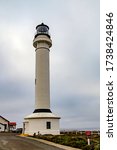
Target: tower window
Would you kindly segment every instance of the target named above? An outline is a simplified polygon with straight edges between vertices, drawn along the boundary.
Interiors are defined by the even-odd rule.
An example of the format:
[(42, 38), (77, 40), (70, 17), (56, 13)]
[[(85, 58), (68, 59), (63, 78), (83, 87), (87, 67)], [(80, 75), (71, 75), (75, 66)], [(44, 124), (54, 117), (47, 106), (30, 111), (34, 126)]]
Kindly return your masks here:
[(46, 122), (46, 127), (47, 129), (51, 129), (51, 122)]

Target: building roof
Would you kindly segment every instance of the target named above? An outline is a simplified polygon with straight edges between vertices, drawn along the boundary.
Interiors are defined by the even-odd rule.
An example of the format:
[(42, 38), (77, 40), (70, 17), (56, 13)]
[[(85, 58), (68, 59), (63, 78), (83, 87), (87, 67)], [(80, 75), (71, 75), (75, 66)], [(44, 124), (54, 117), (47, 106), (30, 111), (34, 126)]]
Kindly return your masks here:
[(25, 119), (32, 119), (41, 118), (39, 119), (44, 118), (52, 118), (59, 119), (61, 118), (52, 113), (33, 113), (33, 114), (26, 116)]
[(16, 126), (16, 122), (9, 122), (9, 125), (12, 126)]
[(0, 118), (1, 118), (6, 121), (9, 122), (9, 121), (2, 116), (0, 114)]

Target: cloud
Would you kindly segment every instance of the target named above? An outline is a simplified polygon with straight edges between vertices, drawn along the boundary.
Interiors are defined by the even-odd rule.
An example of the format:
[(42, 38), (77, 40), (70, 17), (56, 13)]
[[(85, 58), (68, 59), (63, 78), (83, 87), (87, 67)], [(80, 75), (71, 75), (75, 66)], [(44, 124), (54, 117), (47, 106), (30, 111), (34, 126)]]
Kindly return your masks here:
[(35, 50), (32, 45), (35, 31), (35, 26), (43, 21), (45, 23), (50, 26), (50, 32), (53, 44), (52, 48), (50, 50), (50, 67), (51, 107), (52, 111), (62, 117), (61, 122), (61, 128), (66, 128), (95, 127), (99, 127), (99, 98), (100, 94), (99, 89), (100, 72), (99, 51), (99, 1), (95, 0), (75, 0), (61, 1), (53, 0), (49, 1), (41, 0), (16, 1), (15, 0), (7, 1), (5, 0), (1, 2), (0, 11), (0, 19), (1, 23), (0, 28), (0, 67), (1, 71), (0, 78), (0, 113), (9, 119), (17, 122), (20, 127), (22, 124), (23, 118), (28, 114), (32, 113), (34, 109), (34, 100), (35, 98), (34, 93), (35, 65)]

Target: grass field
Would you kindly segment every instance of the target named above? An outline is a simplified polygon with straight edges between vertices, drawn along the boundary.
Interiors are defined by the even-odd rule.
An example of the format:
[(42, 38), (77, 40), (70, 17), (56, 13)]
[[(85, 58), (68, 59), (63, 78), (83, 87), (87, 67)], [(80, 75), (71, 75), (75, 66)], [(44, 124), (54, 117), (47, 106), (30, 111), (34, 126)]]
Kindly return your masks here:
[[(92, 132), (92, 134), (91, 135), (87, 137), (84, 131), (80, 132), (82, 131), (78, 132), (64, 132), (59, 135), (36, 135), (33, 137), (38, 138), (50, 141), (56, 143), (69, 146), (82, 149), (83, 150), (100, 150), (100, 134), (99, 136), (98, 132)], [(91, 139), (90, 140), (90, 145), (88, 145), (87, 138)]]

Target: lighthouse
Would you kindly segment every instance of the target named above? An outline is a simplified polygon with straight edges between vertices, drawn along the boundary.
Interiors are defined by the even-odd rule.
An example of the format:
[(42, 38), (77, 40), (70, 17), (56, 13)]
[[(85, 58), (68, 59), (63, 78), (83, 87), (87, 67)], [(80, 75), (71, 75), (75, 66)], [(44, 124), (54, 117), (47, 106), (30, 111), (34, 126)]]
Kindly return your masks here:
[(24, 118), (23, 127), (24, 133), (27, 134), (31, 135), (38, 134), (51, 134), (55, 135), (60, 134), (59, 123), (60, 117), (59, 117), (52, 113), (51, 109), (50, 108), (50, 80), (49, 61), (49, 57), (50, 49), (52, 45), (52, 42), (51, 37), (49, 33), (49, 27), (43, 23), (36, 26), (36, 33), (34, 37), (33, 43), (34, 49), (35, 47), (36, 58), (35, 77), (35, 108), (32, 114), (29, 115)]

